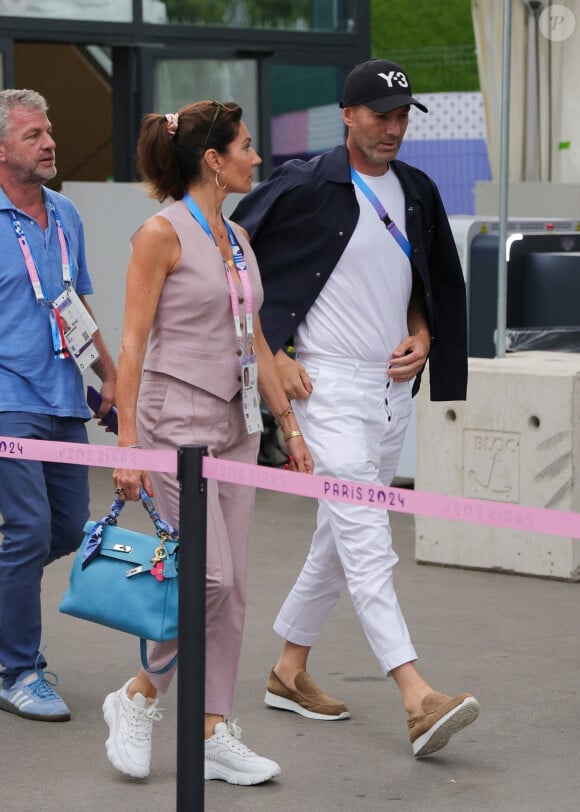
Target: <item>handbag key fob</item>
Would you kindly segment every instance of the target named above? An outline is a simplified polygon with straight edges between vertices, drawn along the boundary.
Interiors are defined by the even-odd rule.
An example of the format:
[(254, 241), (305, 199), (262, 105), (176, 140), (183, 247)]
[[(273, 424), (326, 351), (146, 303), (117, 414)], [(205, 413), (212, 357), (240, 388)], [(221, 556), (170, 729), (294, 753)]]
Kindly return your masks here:
[(164, 561), (157, 561), (153, 566), (150, 571), (151, 575), (155, 577), (159, 581), (164, 581)]

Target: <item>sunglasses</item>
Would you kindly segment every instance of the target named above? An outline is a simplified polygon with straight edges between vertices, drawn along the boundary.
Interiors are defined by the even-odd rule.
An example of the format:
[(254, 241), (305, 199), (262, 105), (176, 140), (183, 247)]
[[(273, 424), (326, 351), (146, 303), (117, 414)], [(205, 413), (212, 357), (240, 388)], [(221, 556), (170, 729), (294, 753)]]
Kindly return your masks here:
[(204, 149), (206, 149), (218, 117), (221, 110), (227, 111), (228, 109), (225, 105), (214, 100), (210, 103), (215, 106), (215, 111), (209, 128), (204, 142)]

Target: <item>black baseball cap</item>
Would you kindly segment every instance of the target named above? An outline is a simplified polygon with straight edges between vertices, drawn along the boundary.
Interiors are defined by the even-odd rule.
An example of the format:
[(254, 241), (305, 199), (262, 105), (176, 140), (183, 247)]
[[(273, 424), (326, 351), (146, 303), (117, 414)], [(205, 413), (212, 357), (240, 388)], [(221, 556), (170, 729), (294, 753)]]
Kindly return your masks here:
[(341, 108), (359, 105), (365, 105), (375, 112), (380, 113), (385, 113), (407, 105), (414, 105), (424, 112), (428, 112), (427, 107), (420, 102), (413, 98), (410, 80), (403, 68), (393, 62), (377, 59), (372, 59), (356, 66), (346, 77), (343, 90), (343, 98), (340, 102)]

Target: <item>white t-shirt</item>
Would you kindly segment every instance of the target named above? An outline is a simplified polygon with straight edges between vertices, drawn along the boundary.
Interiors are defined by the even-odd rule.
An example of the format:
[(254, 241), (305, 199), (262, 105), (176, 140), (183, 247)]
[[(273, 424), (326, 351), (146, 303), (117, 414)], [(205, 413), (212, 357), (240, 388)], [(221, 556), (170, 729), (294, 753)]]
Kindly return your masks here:
[[(370, 202), (355, 183), (356, 196), (360, 207), (360, 217), (354, 232), (344, 252), (317, 299), (310, 309), (295, 336), (296, 349), (300, 352), (337, 356), (379, 363), (387, 361), (403, 338), (408, 335), (407, 312), (412, 286), (411, 264), (402, 249), (388, 231)], [(360, 174), (363, 179), (376, 195), (400, 230), (405, 234), (405, 201), (400, 182), (393, 171), (388, 171), (378, 178)]]

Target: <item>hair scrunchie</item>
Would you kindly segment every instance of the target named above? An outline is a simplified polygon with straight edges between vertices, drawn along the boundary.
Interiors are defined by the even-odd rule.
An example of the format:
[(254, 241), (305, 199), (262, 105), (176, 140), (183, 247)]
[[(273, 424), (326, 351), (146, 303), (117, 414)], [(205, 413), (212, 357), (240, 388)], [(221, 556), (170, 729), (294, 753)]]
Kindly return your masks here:
[(172, 137), (174, 136), (177, 130), (179, 121), (179, 117), (177, 113), (169, 113), (164, 115), (167, 122), (167, 128), (170, 135)]

